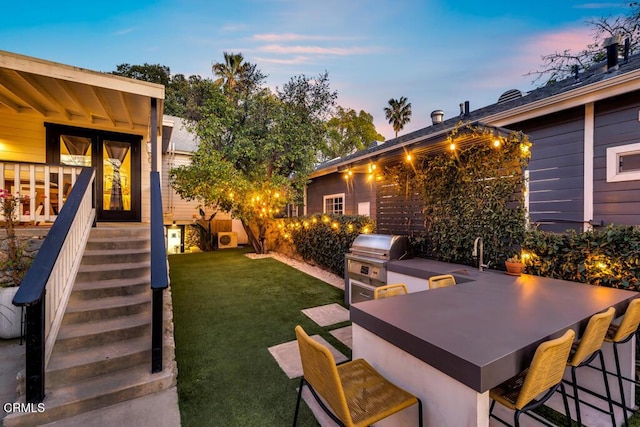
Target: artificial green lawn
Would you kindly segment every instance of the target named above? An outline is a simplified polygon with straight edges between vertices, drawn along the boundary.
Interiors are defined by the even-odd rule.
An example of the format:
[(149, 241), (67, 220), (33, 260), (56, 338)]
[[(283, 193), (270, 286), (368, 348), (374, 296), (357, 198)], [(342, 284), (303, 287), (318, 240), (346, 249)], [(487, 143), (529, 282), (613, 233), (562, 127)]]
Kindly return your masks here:
[[(322, 328), (301, 313), (302, 309), (333, 303), (343, 304), (344, 292), (321, 281), (270, 258), (250, 259), (244, 256), (245, 249), (229, 249), (215, 252), (175, 255), (169, 257), (175, 328), (176, 356), (178, 364), (178, 389), (182, 426), (284, 426), (292, 423), (299, 379), (288, 379), (269, 352), (267, 347), (295, 340), (294, 326), (299, 323), (310, 335), (319, 334), (344, 354), (351, 358), (351, 351), (327, 331), (350, 324), (345, 323)], [(317, 424), (310, 410), (302, 403), (299, 418), (299, 426), (313, 426)]]
[[(302, 309), (336, 302), (342, 304), (344, 292), (270, 258), (252, 260), (244, 256), (245, 249), (230, 249), (214, 252), (169, 256), (174, 315), (179, 399), (182, 425), (186, 427), (195, 426), (282, 426), (291, 424), (299, 379), (290, 380), (279, 367), (267, 349), (271, 346), (296, 339), (293, 328), (300, 323), (310, 335), (319, 334), (344, 354), (351, 358), (351, 351), (327, 332), (345, 325), (349, 322), (322, 328), (301, 313)], [(298, 426), (317, 426), (316, 420), (303, 402)], [(562, 415), (543, 409), (544, 416), (563, 426), (566, 419)], [(630, 426), (640, 426), (640, 414), (636, 413), (630, 420)]]

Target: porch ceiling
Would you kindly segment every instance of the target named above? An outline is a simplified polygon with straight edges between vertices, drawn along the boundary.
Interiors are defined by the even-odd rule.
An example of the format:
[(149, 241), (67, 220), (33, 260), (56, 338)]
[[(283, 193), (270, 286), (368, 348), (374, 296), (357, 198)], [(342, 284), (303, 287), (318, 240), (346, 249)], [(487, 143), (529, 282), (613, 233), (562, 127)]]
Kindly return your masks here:
[(162, 117), (164, 93), (164, 86), (88, 70), (7, 52), (0, 50), (0, 115), (4, 110), (39, 118), (49, 122), (73, 126), (95, 128), (127, 133), (142, 134), (146, 140), (150, 140), (151, 98), (158, 99), (158, 126), (162, 126)]

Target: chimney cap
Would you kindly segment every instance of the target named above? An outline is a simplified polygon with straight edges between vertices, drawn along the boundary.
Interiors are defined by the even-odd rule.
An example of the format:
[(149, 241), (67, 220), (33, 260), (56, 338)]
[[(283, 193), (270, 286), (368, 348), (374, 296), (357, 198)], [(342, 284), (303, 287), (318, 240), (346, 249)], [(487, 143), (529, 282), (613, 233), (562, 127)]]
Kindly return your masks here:
[(617, 44), (621, 44), (622, 42), (622, 37), (619, 35), (614, 35), (616, 36), (609, 37), (604, 40), (603, 45), (604, 48)]
[(442, 110), (435, 110), (431, 112), (431, 117), (433, 124), (434, 125), (442, 123), (444, 118), (444, 111)]

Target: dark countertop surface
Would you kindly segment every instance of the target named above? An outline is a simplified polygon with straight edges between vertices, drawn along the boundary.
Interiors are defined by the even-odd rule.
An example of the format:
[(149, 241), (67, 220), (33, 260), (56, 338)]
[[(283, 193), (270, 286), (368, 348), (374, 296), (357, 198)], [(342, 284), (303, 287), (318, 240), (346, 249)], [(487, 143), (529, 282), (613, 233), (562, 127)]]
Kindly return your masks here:
[(479, 271), (469, 267), (422, 259), (389, 262), (391, 272), (401, 263), (408, 264), (407, 268), (420, 269), (441, 274), (466, 269), (465, 276), (474, 280), (451, 287), (414, 293), (391, 298), (352, 304), (350, 309), (352, 321), (382, 338), (479, 392), (484, 392), (499, 384), (527, 367), (537, 347), (542, 341), (559, 336), (568, 328), (576, 330), (579, 337), (591, 316), (612, 306), (616, 308), (616, 317), (624, 313), (630, 300), (638, 296), (637, 292), (600, 287), (530, 275), (512, 276), (500, 271)]

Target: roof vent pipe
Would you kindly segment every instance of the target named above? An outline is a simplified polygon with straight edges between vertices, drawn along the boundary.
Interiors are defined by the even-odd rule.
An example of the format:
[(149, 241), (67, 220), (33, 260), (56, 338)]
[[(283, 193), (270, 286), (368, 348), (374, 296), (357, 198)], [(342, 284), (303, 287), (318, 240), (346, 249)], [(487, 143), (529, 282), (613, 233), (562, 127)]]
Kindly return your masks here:
[(630, 48), (630, 39), (631, 38), (627, 37), (624, 42), (624, 49), (623, 53), (624, 63), (627, 63), (629, 58)]
[(607, 51), (607, 71), (614, 71), (618, 69), (618, 47), (621, 41), (621, 36), (614, 36), (606, 39), (603, 44)]
[(462, 116), (468, 114), (469, 114), (470, 106), (470, 105), (469, 101), (464, 101), (466, 102), (462, 103), (459, 104), (460, 108), (460, 116)]
[(435, 110), (431, 112), (431, 117), (433, 125), (441, 124), (443, 122), (444, 118), (444, 112), (441, 110)]

